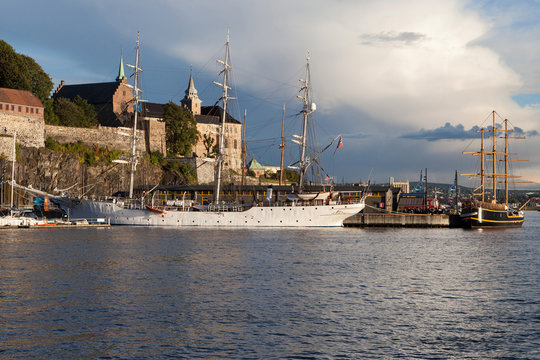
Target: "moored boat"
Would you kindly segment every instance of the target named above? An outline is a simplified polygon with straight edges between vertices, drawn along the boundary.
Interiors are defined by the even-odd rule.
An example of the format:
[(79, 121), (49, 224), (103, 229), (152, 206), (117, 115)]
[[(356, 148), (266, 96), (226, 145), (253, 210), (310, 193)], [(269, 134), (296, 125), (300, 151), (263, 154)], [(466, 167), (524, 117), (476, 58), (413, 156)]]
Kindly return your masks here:
[[(471, 154), (480, 158), (480, 167), (479, 172), (471, 174), (461, 174), (467, 175), (471, 178), (480, 180), (480, 185), (474, 189), (472, 198), (469, 203), (464, 203), (460, 216), (463, 226), (469, 228), (494, 228), (519, 227), (523, 224), (525, 217), (523, 209), (524, 205), (519, 208), (513, 207), (509, 202), (509, 183), (528, 183), (528, 181), (517, 181), (518, 176), (509, 174), (509, 164), (513, 161), (524, 161), (509, 158), (516, 153), (509, 153), (509, 139), (524, 139), (524, 137), (508, 136), (515, 130), (509, 127), (509, 121), (505, 119), (502, 126), (497, 127), (496, 120), (497, 113), (493, 110), (491, 128), (479, 128), (481, 142), (480, 151), (476, 152), (463, 152), (467, 154)], [(491, 149), (486, 149), (484, 145), (485, 134), (492, 140)], [(501, 150), (497, 140), (503, 140), (504, 148)], [(489, 169), (485, 164), (486, 160), (492, 163)], [(498, 189), (497, 184), (504, 184), (504, 188)], [(487, 185), (491, 185), (490, 194)], [(497, 194), (502, 193), (499, 200)], [(498, 168), (499, 163), (504, 167)]]
[[(301, 147), (301, 157), (299, 162), (300, 184), (296, 199), (288, 201), (246, 205), (242, 204), (226, 204), (220, 199), (221, 189), (221, 174), (223, 170), (223, 142), (224, 136), (220, 136), (220, 144), (216, 162), (216, 175), (213, 204), (207, 205), (186, 205), (182, 200), (182, 206), (164, 209), (153, 203), (145, 204), (146, 197), (139, 199), (133, 199), (133, 174), (135, 170), (135, 145), (136, 137), (134, 132), (131, 160), (130, 190), (128, 199), (112, 198), (104, 201), (51, 195), (26, 187), (26, 189), (42, 196), (46, 196), (65, 211), (70, 218), (106, 218), (114, 225), (167, 226), (192, 226), (279, 227), (331, 227), (342, 226), (345, 219), (363, 210), (365, 206), (364, 198), (348, 202), (342, 202), (335, 192), (324, 192), (309, 194), (303, 192), (304, 177), (307, 169), (316, 159), (306, 160), (307, 124), (309, 115), (316, 109), (309, 97), (309, 58), (308, 58), (306, 78), (301, 80), (303, 86), (304, 96), (302, 96), (304, 123)], [(229, 85), (228, 80), (231, 67), (229, 56), (229, 39), (227, 35), (225, 61), (217, 60), (223, 67), (223, 84), (217, 83), (222, 89), (223, 114), (220, 134), (223, 135), (225, 131), (224, 123), (227, 115), (227, 106)], [(137, 56), (134, 79), (135, 109), (139, 108), (139, 91), (137, 82), (139, 67), (139, 42), (137, 39)], [(137, 110), (134, 115), (136, 124)]]

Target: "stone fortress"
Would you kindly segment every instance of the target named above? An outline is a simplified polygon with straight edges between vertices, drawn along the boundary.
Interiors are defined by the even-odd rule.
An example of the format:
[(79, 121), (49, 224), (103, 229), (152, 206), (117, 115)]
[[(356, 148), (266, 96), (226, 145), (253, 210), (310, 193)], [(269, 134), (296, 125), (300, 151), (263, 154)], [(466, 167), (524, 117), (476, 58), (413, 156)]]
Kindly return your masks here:
[[(121, 59), (117, 78), (113, 82), (67, 85), (62, 81), (53, 95), (53, 99), (62, 98), (73, 100), (78, 95), (93, 106), (96, 112), (99, 124), (97, 128), (82, 128), (45, 125), (44, 120), (44, 107), (40, 100), (28, 91), (0, 88), (0, 156), (7, 158), (12, 156), (13, 141), (12, 134), (17, 132), (17, 143), (27, 147), (40, 148), (45, 146), (45, 140), (50, 137), (61, 143), (69, 143), (81, 141), (86, 144), (131, 152), (134, 103), (133, 92), (124, 75), (123, 60)], [(202, 107), (195, 88), (192, 74), (190, 74), (188, 87), (181, 102), (184, 108), (191, 112), (196, 119), (199, 138), (191, 156), (176, 159), (182, 163), (191, 165), (197, 172), (199, 183), (212, 183), (215, 162), (207, 158), (207, 150), (204, 144), (204, 137), (215, 139), (213, 144), (219, 144), (219, 131), (223, 110), (220, 106)], [(166, 139), (163, 104), (143, 102), (138, 118), (136, 150), (139, 154), (155, 152), (159, 152), (166, 156)], [(226, 119), (224, 144), (224, 166), (237, 173), (241, 172), (241, 123), (227, 113)]]

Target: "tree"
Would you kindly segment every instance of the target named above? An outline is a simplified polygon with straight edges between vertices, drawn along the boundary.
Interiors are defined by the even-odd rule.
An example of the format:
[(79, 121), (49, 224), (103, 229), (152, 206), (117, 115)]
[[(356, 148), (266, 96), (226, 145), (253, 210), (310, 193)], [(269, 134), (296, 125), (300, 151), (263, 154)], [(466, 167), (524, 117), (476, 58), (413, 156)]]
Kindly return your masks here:
[(193, 146), (197, 143), (199, 134), (197, 130), (197, 124), (193, 115), (186, 110), (170, 101), (169, 103), (164, 105), (164, 114), (163, 118), (165, 122), (167, 150), (168, 154), (175, 156), (179, 155), (184, 156), (189, 155), (192, 151)]
[(44, 72), (40, 65), (36, 63), (34, 59), (30, 57), (24, 55), (20, 55), (22, 63), (26, 71), (26, 75), (31, 85), (30, 91), (35, 95), (43, 102), (50, 97), (51, 92), (53, 88), (53, 83), (51, 79), (48, 74)]
[(40, 65), (36, 63), (34, 59), (25, 55), (16, 53), (12, 46), (0, 39), (0, 87), (4, 87), (21, 90), (27, 90), (31, 92), (44, 103), (48, 99), (53, 88), (53, 83), (48, 74), (44, 72)]
[(57, 117), (57, 121), (54, 125), (89, 128), (96, 127), (98, 123), (96, 113), (92, 106), (87, 103), (87, 101), (77, 96), (73, 102), (65, 98), (59, 98), (55, 100), (53, 105), (54, 113)]
[(214, 158), (218, 153), (219, 149), (217, 144), (214, 144), (215, 140), (213, 137), (208, 135), (209, 134), (204, 134), (203, 137), (203, 144), (205, 148), (205, 156), (210, 158)]

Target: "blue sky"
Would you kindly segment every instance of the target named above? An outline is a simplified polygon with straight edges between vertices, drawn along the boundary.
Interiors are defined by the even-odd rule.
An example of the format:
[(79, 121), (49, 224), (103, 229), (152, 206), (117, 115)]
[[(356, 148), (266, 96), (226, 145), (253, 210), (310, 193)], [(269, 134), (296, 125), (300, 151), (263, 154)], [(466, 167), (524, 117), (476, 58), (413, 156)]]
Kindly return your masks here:
[[(367, 179), (370, 173), (376, 182), (386, 182), (391, 175), (398, 180), (416, 180), (420, 169), (428, 168), (432, 181), (452, 182), (455, 170), (470, 172), (475, 163), (460, 154), (469, 146), (475, 126), (480, 126), (493, 109), (530, 136), (512, 149), (531, 160), (519, 166), (521, 175), (540, 183), (540, 147), (537, 134), (540, 129), (540, 3), (536, 1), (382, 0), (242, 1), (102, 0), (88, 2), (60, 0), (46, 2), (34, 0), (5, 0), (2, 7), (1, 37), (19, 52), (34, 57), (57, 84), (63, 79), (68, 84), (109, 81), (116, 77), (121, 52), (126, 63), (133, 62), (137, 31), (141, 32), (142, 83), (145, 99), (154, 102), (179, 101), (183, 96), (192, 66), (196, 86), (204, 105), (212, 105), (220, 96), (218, 88), (212, 84), (219, 70), (215, 60), (223, 57), (226, 32), (230, 30), (234, 93), (238, 98), (232, 110), (239, 120), (247, 110), (247, 135), (249, 154), (265, 165), (279, 165), (279, 142), (282, 108), (286, 106), (286, 136), (299, 132), (301, 104), (296, 97), (307, 51), (310, 51), (314, 100), (317, 104), (315, 123), (318, 141), (323, 145), (339, 134), (343, 136), (343, 147), (324, 156), (322, 162), (326, 172), (338, 179), (353, 182)], [(288, 161), (293, 162), (298, 152), (291, 143), (287, 152)]]

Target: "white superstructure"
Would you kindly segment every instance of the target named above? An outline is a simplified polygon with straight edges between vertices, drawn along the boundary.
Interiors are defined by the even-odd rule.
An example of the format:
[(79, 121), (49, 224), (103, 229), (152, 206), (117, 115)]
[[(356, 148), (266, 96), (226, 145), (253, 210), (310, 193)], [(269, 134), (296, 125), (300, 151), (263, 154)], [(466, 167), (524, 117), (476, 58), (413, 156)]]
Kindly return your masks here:
[(220, 208), (211, 206), (206, 210), (198, 211), (190, 206), (183, 211), (179, 208), (174, 210), (166, 210), (158, 213), (157, 209), (147, 208), (142, 209), (124, 208), (123, 202), (83, 200), (66, 198), (51, 198), (55, 202), (66, 211), (71, 218), (81, 219), (108, 218), (112, 225), (174, 226), (219, 226), (252, 227), (337, 227), (342, 226), (345, 219), (364, 209), (364, 201), (348, 204), (332, 203), (321, 205), (308, 204), (304, 205), (292, 203), (288, 206), (255, 206), (247, 208), (226, 206)]

